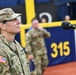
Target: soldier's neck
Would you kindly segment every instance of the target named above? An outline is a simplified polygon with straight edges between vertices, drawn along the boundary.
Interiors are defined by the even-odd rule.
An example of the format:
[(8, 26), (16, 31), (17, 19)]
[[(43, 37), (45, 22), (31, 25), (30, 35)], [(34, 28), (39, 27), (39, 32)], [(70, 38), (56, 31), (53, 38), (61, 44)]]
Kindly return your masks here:
[(13, 42), (13, 41), (15, 37), (15, 35), (7, 34), (2, 34), (8, 41)]

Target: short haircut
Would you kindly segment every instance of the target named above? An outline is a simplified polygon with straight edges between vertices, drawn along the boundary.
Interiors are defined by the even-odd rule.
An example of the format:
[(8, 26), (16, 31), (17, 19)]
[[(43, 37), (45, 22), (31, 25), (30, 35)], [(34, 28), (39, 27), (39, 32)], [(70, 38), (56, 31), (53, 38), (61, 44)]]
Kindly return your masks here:
[(31, 23), (35, 20), (39, 20), (36, 18), (32, 18)]

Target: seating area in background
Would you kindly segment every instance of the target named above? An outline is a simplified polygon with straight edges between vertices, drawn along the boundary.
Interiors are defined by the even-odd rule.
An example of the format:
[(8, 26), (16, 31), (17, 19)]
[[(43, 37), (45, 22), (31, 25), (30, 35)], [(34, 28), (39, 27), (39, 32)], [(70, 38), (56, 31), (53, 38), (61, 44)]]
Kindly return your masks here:
[(51, 1), (49, 0), (35, 0), (37, 4), (38, 3), (47, 3)]
[(25, 0), (18, 0), (18, 3), (22, 5), (23, 4), (25, 4)]
[(0, 0), (0, 6), (3, 7), (16, 6), (21, 4), (21, 5), (25, 3), (25, 0)]
[(14, 6), (16, 6), (18, 4), (18, 0), (0, 0), (0, 6), (3, 7)]
[[(3, 7), (14, 6), (21, 5), (25, 4), (25, 0), (0, 0), (0, 6)], [(36, 3), (47, 3), (53, 0), (35, 0)]]

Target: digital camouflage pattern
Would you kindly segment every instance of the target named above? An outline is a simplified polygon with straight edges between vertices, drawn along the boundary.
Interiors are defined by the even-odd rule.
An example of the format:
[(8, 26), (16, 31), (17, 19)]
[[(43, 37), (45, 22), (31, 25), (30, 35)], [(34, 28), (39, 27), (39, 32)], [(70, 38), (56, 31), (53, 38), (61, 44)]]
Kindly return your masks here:
[[(25, 53), (23, 49), (18, 42), (14, 40), (14, 42), (8, 42), (5, 38), (5, 37), (0, 34), (0, 57), (4, 58), (7, 60), (0, 59), (0, 75), (30, 75), (29, 61), (26, 59), (26, 57)], [(5, 63), (2, 62), (5, 61)], [(4, 61), (1, 61), (2, 60)]]
[(1, 10), (0, 11), (0, 22), (3, 22), (5, 20), (11, 20), (16, 18), (22, 14), (15, 13), (11, 8), (5, 8)]
[(35, 67), (34, 71), (31, 73), (34, 75), (42, 75), (42, 74), (46, 68), (48, 64), (48, 59), (47, 52), (44, 40), (45, 37), (48, 37), (46, 38), (50, 37), (50, 33), (46, 30), (44, 28), (41, 32), (41, 30), (37, 30), (33, 28), (29, 30), (26, 34), (26, 51), (28, 54), (29, 55), (33, 54), (34, 58), (33, 60)]

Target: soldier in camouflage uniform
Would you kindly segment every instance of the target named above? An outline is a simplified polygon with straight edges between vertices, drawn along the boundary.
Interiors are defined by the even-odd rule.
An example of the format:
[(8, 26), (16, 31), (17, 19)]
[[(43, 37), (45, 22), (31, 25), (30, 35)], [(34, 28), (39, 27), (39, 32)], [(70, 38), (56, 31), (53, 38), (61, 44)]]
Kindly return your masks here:
[(16, 34), (20, 32), (20, 23), (18, 19), (16, 18), (21, 15), (16, 13), (10, 8), (6, 8), (1, 10), (0, 11), (0, 33), (1, 31), (0, 38), (0, 75), (30, 75), (29, 61), (26, 59), (26, 57), (25, 53), (23, 49), (18, 42), (14, 39)]
[(39, 23), (37, 19), (35, 18), (33, 18), (32, 21), (32, 27), (26, 34), (26, 50), (27, 54), (33, 56), (33, 60), (32, 61), (34, 62), (35, 68), (33, 72), (32, 71), (31, 75), (42, 75), (46, 68), (48, 64), (48, 59), (47, 52), (44, 40), (45, 37), (48, 37), (46, 38), (50, 37), (50, 34), (47, 30), (43, 29), (40, 25), (39, 27)]

